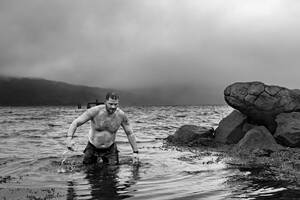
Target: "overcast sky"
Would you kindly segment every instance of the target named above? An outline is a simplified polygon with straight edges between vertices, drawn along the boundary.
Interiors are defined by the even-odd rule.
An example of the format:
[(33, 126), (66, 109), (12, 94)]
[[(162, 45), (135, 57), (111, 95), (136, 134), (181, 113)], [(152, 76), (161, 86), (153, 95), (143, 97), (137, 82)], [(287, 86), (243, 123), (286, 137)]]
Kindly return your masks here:
[(181, 85), (190, 86), (194, 88), (200, 87), (224, 89), (227, 85), (237, 81), (251, 81), (256, 80), (271, 84), (279, 85), (291, 88), (300, 88), (300, 0), (137, 0), (35, 0), (18, 1), (14, 0), (0, 0), (0, 74), (14, 76), (38, 77), (72, 83), (103, 87), (128, 88)]

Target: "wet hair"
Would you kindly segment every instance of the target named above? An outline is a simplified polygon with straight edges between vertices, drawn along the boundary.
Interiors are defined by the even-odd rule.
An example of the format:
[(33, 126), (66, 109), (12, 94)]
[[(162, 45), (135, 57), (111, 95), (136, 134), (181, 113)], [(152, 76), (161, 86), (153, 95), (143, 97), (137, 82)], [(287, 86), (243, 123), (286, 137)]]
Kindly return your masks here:
[(106, 95), (105, 99), (108, 100), (109, 100), (109, 98), (113, 99), (114, 100), (119, 100), (119, 96), (114, 92), (108, 92)]

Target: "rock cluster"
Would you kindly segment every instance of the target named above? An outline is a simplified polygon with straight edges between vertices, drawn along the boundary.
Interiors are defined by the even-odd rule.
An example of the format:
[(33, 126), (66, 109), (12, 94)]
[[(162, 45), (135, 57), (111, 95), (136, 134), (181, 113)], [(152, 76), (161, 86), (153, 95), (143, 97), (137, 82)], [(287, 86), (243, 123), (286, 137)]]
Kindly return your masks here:
[(210, 145), (212, 142), (224, 144), (235, 144), (235, 149), (240, 150), (255, 151), (260, 150), (267, 151), (275, 151), (282, 148), (282, 145), (288, 147), (300, 147), (300, 90), (292, 90), (278, 86), (269, 86), (259, 82), (239, 82), (228, 86), (224, 91), (225, 100), (230, 107), (234, 108), (233, 112), (220, 121), (219, 125), (215, 130), (210, 127), (202, 127), (191, 125), (185, 125), (179, 128), (174, 135), (168, 136), (167, 141), (175, 143), (186, 144), (190, 146), (201, 145)]
[[(224, 91), (225, 100), (229, 105), (235, 109), (230, 115), (223, 119), (221, 121), (215, 132), (215, 140), (222, 143), (233, 144), (238, 143), (238, 146), (245, 146), (245, 138), (249, 137), (251, 134), (254, 139), (262, 137), (252, 133), (257, 132), (258, 129), (262, 130), (261, 126), (267, 128), (259, 133), (266, 135), (262, 138), (269, 138), (270, 135), (276, 140), (268, 140), (267, 145), (259, 148), (265, 148), (274, 149), (274, 142), (289, 147), (300, 147), (300, 90), (292, 90), (278, 86), (269, 86), (259, 82), (239, 82), (228, 86)], [(256, 143), (265, 143), (264, 139), (257, 139)], [(239, 138), (242, 140), (234, 140), (231, 138)]]
[(228, 86), (224, 91), (225, 101), (232, 107), (238, 110), (247, 116), (249, 121), (252, 121), (257, 124), (266, 126), (272, 134), (276, 129), (276, 124), (275, 119), (278, 114), (283, 113), (287, 113), (300, 111), (300, 90), (292, 90), (278, 86), (268, 86), (263, 83), (259, 82), (239, 82)]

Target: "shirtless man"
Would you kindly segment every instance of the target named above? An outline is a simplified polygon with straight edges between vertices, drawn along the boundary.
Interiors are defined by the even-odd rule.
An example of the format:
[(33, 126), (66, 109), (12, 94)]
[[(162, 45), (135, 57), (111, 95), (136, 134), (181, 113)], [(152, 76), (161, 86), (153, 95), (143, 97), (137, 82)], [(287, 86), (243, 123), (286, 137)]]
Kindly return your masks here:
[(114, 164), (118, 164), (118, 150), (115, 142), (116, 134), (120, 126), (122, 126), (126, 134), (133, 151), (134, 158), (138, 157), (137, 156), (138, 150), (136, 142), (135, 137), (131, 128), (127, 117), (125, 113), (118, 107), (119, 103), (119, 96), (114, 93), (107, 93), (105, 101), (105, 105), (100, 105), (93, 107), (89, 109), (72, 122), (68, 131), (67, 138), (67, 145), (68, 149), (73, 150), (72, 145), (72, 139), (75, 132), (78, 127), (90, 120), (91, 122), (91, 127), (89, 131), (89, 140), (87, 145), (84, 151), (84, 155), (83, 164), (89, 164), (96, 163), (98, 157), (102, 157), (103, 163)]

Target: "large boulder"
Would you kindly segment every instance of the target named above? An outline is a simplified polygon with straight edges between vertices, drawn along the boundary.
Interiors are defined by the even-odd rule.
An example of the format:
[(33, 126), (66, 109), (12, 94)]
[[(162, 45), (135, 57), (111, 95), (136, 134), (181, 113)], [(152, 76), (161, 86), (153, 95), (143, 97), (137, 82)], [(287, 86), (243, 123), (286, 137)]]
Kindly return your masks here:
[(290, 147), (300, 147), (300, 113), (298, 112), (294, 112), (290, 113), (284, 113), (277, 115), (276, 120), (276, 121), (278, 125), (276, 131), (274, 135), (277, 141), (281, 144)]
[(178, 144), (191, 146), (200, 145), (209, 145), (212, 141), (214, 130), (212, 127), (204, 127), (193, 125), (184, 125), (177, 129), (176, 132), (172, 135), (169, 136), (165, 139), (169, 142), (175, 143)]
[(253, 151), (259, 152), (263, 151), (270, 152), (276, 151), (282, 148), (281, 146), (277, 144), (274, 138), (270, 132), (263, 126), (256, 126), (247, 132), (245, 135), (239, 142), (236, 146), (239, 150), (239, 151), (252, 153)]
[(244, 137), (243, 128), (244, 124), (247, 120), (247, 116), (236, 110), (234, 110), (234, 111), (220, 121), (219, 125), (216, 130), (215, 133), (215, 141), (217, 142), (229, 144), (234, 144), (238, 143), (240, 139)]
[(275, 121), (275, 117), (280, 113), (287, 112), (300, 111), (300, 90), (291, 90), (283, 87), (275, 86), (268, 86), (263, 83), (259, 82), (238, 82), (228, 86), (224, 91), (225, 101), (232, 107), (238, 110), (248, 116), (250, 121), (253, 123), (266, 126), (272, 134), (275, 132), (277, 125)]

